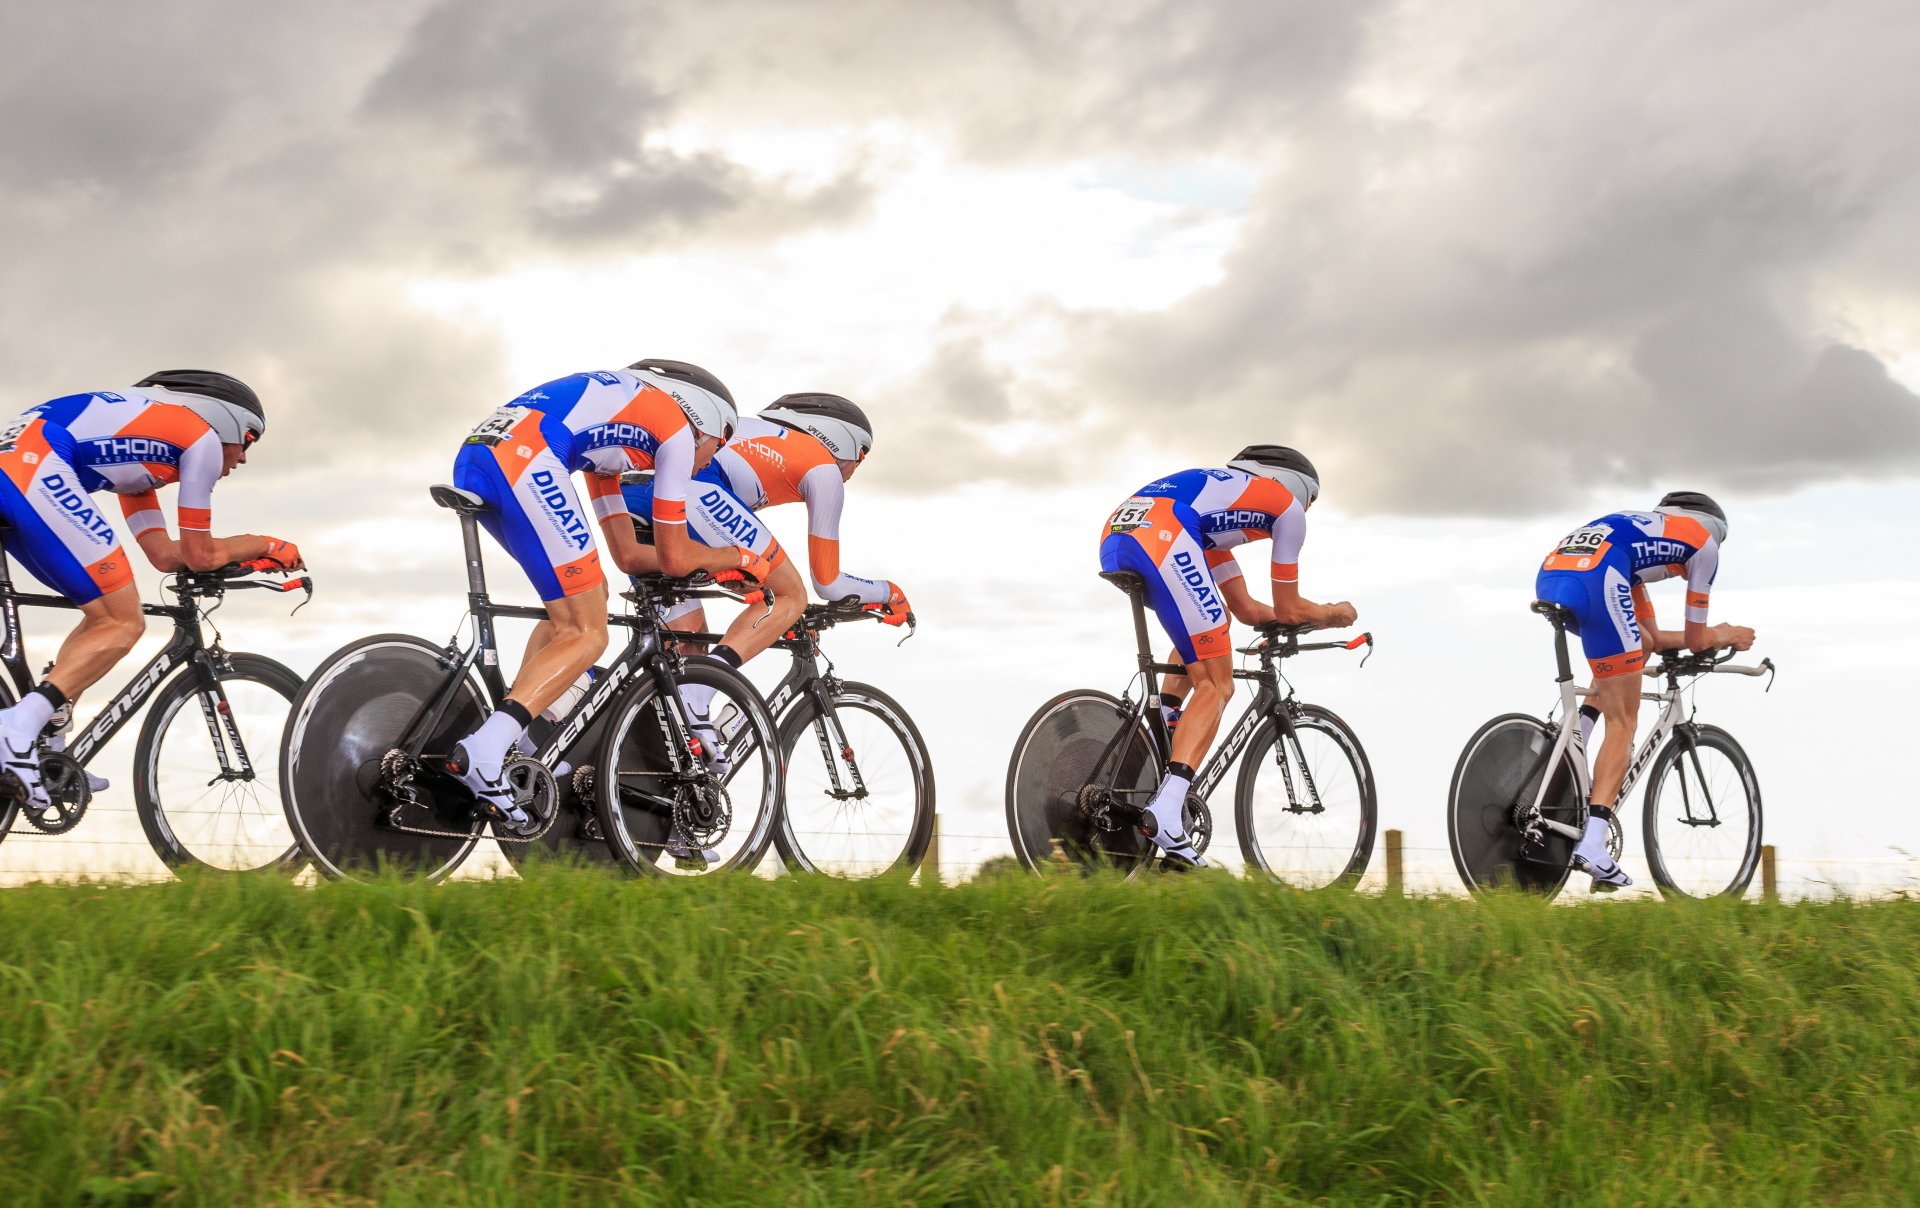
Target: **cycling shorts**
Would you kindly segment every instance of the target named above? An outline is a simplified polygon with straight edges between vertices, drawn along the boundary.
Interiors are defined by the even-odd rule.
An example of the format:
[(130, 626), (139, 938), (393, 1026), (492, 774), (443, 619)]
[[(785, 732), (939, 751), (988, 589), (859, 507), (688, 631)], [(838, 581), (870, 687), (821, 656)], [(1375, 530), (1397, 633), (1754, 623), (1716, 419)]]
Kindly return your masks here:
[(488, 506), (476, 515), (483, 528), (518, 562), (543, 602), (579, 594), (605, 582), (588, 518), (592, 514), (582, 507), (561, 452), (570, 448), (570, 436), (562, 425), (532, 409), (519, 409), (510, 429), (503, 434), (491, 418), (462, 447), (455, 460), (453, 485), (478, 495)]
[(1127, 571), (1139, 575), (1145, 583), (1148, 602), (1185, 663), (1230, 655), (1229, 619), (1225, 601), (1217, 587), (1200, 541), (1178, 515), (1175, 501), (1159, 497), (1140, 510), (1141, 500), (1129, 500), (1110, 520), (1099, 550), (1102, 572)]
[(1633, 581), (1623, 560), (1609, 557), (1587, 570), (1541, 570), (1536, 579), (1536, 598), (1567, 607), (1574, 617), (1570, 630), (1578, 635), (1595, 680), (1640, 673), (1645, 661), (1641, 624), (1635, 608)]
[(86, 604), (134, 582), (133, 570), (116, 534), (89, 493), (79, 487), (80, 479), (73, 466), (73, 439), (65, 428), (35, 417), (0, 434), (0, 519), (5, 522), (4, 549), (44, 585), (75, 604)]

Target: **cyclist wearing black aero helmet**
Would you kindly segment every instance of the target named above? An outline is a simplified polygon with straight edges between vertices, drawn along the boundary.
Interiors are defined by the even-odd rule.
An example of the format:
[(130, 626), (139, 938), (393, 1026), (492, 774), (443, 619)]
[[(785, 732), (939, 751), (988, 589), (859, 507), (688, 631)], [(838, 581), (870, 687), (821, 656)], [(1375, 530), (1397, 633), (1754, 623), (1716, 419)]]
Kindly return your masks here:
[[(1273, 621), (1327, 628), (1352, 625), (1358, 617), (1351, 603), (1317, 604), (1300, 595), (1297, 562), (1305, 534), (1307, 510), (1320, 495), (1319, 473), (1301, 452), (1285, 445), (1255, 445), (1245, 448), (1223, 468), (1188, 469), (1146, 485), (1121, 504), (1108, 518), (1099, 552), (1102, 572), (1131, 572), (1144, 582), (1148, 601), (1176, 647), (1168, 661), (1185, 665), (1187, 675), (1167, 677), (1159, 704), (1170, 723), (1177, 718), (1169, 763), (1141, 828), (1172, 860), (1202, 865), (1184, 826), (1184, 804), (1195, 771), (1210, 747), (1233, 687), (1228, 615), (1252, 626)], [(1272, 606), (1260, 603), (1250, 594), (1232, 552), (1236, 546), (1271, 539)], [(1191, 684), (1191, 696), (1183, 715), (1179, 710)]]
[[(1606, 717), (1605, 736), (1592, 765), (1592, 791), (1587, 832), (1573, 854), (1576, 866), (1592, 875), (1595, 890), (1609, 891), (1632, 883), (1608, 851), (1606, 839), (1620, 787), (1624, 781), (1638, 721), (1641, 673), (1648, 652), (1686, 648), (1697, 652), (1723, 647), (1747, 650), (1756, 638), (1751, 627), (1707, 623), (1709, 598), (1728, 531), (1727, 512), (1708, 495), (1693, 490), (1665, 494), (1651, 512), (1625, 511), (1601, 517), (1565, 536), (1543, 562), (1536, 581), (1536, 599), (1561, 605), (1572, 615), (1569, 631), (1578, 635), (1593, 674), (1592, 689), (1580, 711), (1581, 741), (1586, 748), (1598, 719)], [(1684, 629), (1660, 630), (1646, 584), (1680, 576), (1687, 582)]]
[[(6, 549), (36, 578), (78, 607), (82, 620), (63, 642), (45, 679), (13, 707), (0, 712), (0, 773), (30, 811), (48, 808), (34, 745), (56, 715), (116, 665), (139, 639), (145, 625), (131, 565), (111, 525), (101, 514), (93, 495), (102, 490), (119, 495), (127, 524), (150, 563), (161, 572), (210, 571), (232, 563), (256, 563), (260, 569), (298, 570), (303, 560), (291, 542), (251, 533), (219, 538), (211, 534), (211, 496), (215, 484), (247, 459), (249, 449), (265, 430), (264, 409), (255, 391), (232, 375), (206, 370), (171, 370), (150, 374), (131, 388), (67, 395), (31, 408), (0, 433), (0, 518), (7, 525)], [(178, 483), (179, 538), (170, 537), (156, 493), (158, 487)], [(91, 777), (96, 792), (107, 785)]]

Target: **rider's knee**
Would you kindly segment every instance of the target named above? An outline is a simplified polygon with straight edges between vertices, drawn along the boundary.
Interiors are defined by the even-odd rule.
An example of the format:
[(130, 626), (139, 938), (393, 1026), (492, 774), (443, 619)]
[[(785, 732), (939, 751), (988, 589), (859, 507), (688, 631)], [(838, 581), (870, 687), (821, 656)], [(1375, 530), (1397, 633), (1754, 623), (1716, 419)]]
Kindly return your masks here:
[(122, 656), (133, 649), (144, 634), (147, 626), (147, 619), (143, 612), (136, 611), (129, 613), (117, 614), (102, 618), (99, 623), (103, 641), (109, 643)]

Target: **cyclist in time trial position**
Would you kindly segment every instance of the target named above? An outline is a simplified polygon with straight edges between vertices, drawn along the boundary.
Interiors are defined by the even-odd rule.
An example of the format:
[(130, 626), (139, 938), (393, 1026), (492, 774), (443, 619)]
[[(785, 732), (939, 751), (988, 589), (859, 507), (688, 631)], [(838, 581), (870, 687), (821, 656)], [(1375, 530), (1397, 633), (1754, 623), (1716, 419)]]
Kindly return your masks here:
[[(50, 806), (33, 745), (57, 714), (71, 718), (70, 703), (117, 664), (140, 639), (145, 623), (130, 561), (92, 495), (103, 490), (118, 494), (130, 530), (149, 562), (163, 573), (216, 570), (230, 563), (257, 563), (259, 569), (299, 570), (303, 560), (293, 543), (252, 533), (219, 538), (211, 535), (211, 496), (215, 483), (247, 460), (249, 449), (264, 431), (264, 411), (255, 391), (234, 377), (212, 371), (174, 370), (151, 374), (131, 388), (62, 396), (28, 410), (0, 433), (0, 522), (5, 522), (5, 549), (42, 583), (80, 608), (81, 621), (66, 638), (42, 681), (14, 706), (0, 712), (0, 765), (15, 780), (25, 808), (39, 812)], [(178, 540), (169, 535), (155, 489), (178, 483)], [(89, 776), (96, 792), (107, 783)]]
[[(1106, 521), (1099, 557), (1103, 572), (1127, 571), (1141, 576), (1151, 605), (1176, 648), (1169, 661), (1185, 665), (1186, 675), (1166, 678), (1160, 705), (1170, 724), (1177, 718), (1168, 767), (1141, 823), (1142, 831), (1173, 860), (1204, 866), (1185, 829), (1183, 809), (1195, 770), (1208, 751), (1233, 688), (1228, 614), (1250, 626), (1272, 622), (1330, 628), (1352, 625), (1358, 616), (1350, 603), (1316, 604), (1299, 595), (1297, 560), (1305, 535), (1306, 512), (1320, 494), (1319, 476), (1308, 459), (1291, 447), (1257, 444), (1243, 450), (1223, 468), (1185, 470), (1149, 484), (1120, 505)], [(1271, 538), (1272, 606), (1253, 600), (1231, 551), (1235, 546)], [(1183, 714), (1178, 710), (1190, 683), (1192, 696)]]
[[(1632, 750), (1640, 703), (1640, 679), (1647, 652), (1685, 648), (1698, 652), (1725, 646), (1748, 650), (1756, 639), (1753, 629), (1726, 624), (1707, 625), (1709, 597), (1728, 529), (1725, 511), (1704, 493), (1683, 491), (1666, 494), (1652, 512), (1620, 512), (1601, 517), (1566, 536), (1545, 560), (1537, 576), (1535, 598), (1567, 607), (1594, 676), (1590, 697), (1580, 710), (1581, 741), (1585, 747), (1600, 716), (1606, 719), (1605, 736), (1592, 768), (1592, 794), (1586, 831), (1573, 856), (1575, 866), (1592, 875), (1595, 890), (1609, 891), (1632, 883), (1607, 850), (1607, 833)], [(1684, 631), (1659, 630), (1645, 584), (1682, 575), (1687, 583)]]
[[(785, 394), (757, 416), (743, 419), (736, 435), (697, 476), (688, 501), (689, 531), (698, 542), (715, 547), (736, 546), (777, 563), (772, 578), (764, 579), (775, 592), (774, 615), (764, 616), (750, 609), (735, 620), (711, 654), (736, 667), (761, 652), (798, 620), (807, 603), (799, 573), (754, 513), (767, 507), (802, 501), (807, 505), (809, 570), (815, 592), (828, 603), (851, 598), (879, 612), (884, 623), (903, 624), (910, 609), (903, 592), (893, 582), (861, 578), (840, 570), (839, 527), (846, 485), (873, 446), (872, 426), (861, 408), (841, 396), (824, 393)], [(707, 715), (713, 689), (691, 683), (680, 688), (706, 750), (717, 755), (722, 751)], [(702, 632), (707, 625), (701, 601), (687, 600), (667, 613), (669, 625), (680, 632)], [(636, 516), (644, 515), (654, 490), (650, 484), (627, 487), (627, 503)]]
[[(736, 569), (762, 578), (770, 571), (765, 562), (735, 548), (715, 549), (697, 543), (687, 535), (688, 494), (694, 473), (704, 467), (738, 425), (732, 394), (714, 375), (689, 363), (651, 358), (620, 370), (583, 372), (543, 384), (499, 408), (467, 436), (454, 463), (454, 484), (486, 502), (477, 519), (525, 571), (549, 613), (530, 635), (525, 657), (504, 703), (456, 747), (448, 764), (489, 814), (511, 828), (525, 830), (535, 823), (515, 802), (501, 772), (510, 747), (523, 739), (533, 717), (550, 708), (592, 665), (608, 644), (608, 592), (595, 544), (570, 475), (585, 471), (593, 508), (616, 566), (627, 574), (657, 569), (674, 576)], [(657, 564), (636, 540), (618, 477), (629, 468), (655, 471), (649, 517), (657, 535)]]

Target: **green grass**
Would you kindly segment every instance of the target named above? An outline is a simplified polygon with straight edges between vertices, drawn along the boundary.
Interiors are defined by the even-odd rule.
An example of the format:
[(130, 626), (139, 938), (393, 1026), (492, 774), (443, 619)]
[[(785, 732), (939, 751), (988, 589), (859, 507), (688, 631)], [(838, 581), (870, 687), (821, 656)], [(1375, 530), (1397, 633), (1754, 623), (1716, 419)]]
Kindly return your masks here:
[(653, 884), (560, 870), (517, 883), (319, 887), (214, 878), (146, 888), (36, 887), (0, 893), (0, 1203), (726, 1203), (1680, 1203), (1898, 1202), (1920, 1185), (1920, 908), (1912, 904), (1549, 907), (1536, 903), (1309, 896), (1208, 875), (1143, 884), (1001, 878), (950, 889), (801, 880)]

